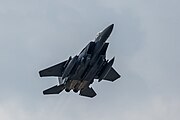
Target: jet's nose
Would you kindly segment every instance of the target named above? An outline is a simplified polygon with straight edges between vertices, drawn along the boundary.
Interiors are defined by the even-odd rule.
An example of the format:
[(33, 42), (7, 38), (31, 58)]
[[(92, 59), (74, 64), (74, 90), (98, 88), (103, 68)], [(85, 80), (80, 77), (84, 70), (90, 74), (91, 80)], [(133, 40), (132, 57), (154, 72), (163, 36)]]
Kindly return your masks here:
[(113, 30), (114, 24), (112, 24), (106, 28), (102, 31), (102, 34), (101, 38), (104, 43), (110, 35), (112, 31)]
[(103, 33), (108, 34), (110, 35), (113, 29), (114, 25), (115, 24), (112, 24), (110, 25), (106, 28), (104, 29)]
[(108, 29), (112, 31), (114, 26), (114, 24), (112, 24), (106, 28), (108, 28)]

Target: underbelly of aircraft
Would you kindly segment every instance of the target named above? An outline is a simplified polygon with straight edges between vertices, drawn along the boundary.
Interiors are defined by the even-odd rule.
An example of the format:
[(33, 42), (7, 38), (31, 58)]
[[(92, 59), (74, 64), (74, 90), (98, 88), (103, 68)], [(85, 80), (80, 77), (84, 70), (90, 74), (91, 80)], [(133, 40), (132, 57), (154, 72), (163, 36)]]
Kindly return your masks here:
[(71, 80), (70, 82), (66, 84), (66, 89), (71, 90), (75, 90), (73, 91), (77, 92), (87, 86), (88, 86), (88, 83), (90, 82), (86, 81), (75, 80)]

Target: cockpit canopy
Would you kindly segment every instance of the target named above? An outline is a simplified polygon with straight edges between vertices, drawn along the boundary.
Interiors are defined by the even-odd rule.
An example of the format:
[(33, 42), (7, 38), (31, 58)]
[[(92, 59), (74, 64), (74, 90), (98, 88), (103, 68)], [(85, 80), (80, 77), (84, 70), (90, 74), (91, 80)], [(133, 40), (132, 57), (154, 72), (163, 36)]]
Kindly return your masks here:
[(101, 35), (102, 31), (101, 31), (97, 33), (95, 38), (95, 42), (97, 42), (101, 37)]
[(97, 33), (95, 38), (99, 37), (102, 32), (103, 31), (101, 31)]

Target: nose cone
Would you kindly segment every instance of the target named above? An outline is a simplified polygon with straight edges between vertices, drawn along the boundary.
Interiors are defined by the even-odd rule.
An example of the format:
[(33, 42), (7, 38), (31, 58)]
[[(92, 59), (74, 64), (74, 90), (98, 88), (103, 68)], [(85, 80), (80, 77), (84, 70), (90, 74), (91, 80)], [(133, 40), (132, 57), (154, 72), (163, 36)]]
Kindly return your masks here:
[(114, 25), (115, 24), (111, 24), (111, 25), (107, 27), (108, 30), (112, 32)]
[(114, 25), (115, 24), (111, 24), (111, 25), (104, 29), (102, 33), (105, 34), (110, 35), (113, 29)]
[(115, 24), (112, 24), (103, 30), (101, 36), (102, 34), (101, 38), (104, 43), (110, 35), (113, 29), (114, 25)]

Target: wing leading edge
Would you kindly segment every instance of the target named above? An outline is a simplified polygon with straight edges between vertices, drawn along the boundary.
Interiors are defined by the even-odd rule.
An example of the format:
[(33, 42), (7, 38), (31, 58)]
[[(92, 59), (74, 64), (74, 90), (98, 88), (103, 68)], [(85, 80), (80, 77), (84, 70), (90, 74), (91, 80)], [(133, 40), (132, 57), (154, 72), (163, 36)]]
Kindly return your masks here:
[(64, 61), (58, 64), (53, 66), (40, 71), (39, 72), (40, 77), (52, 76), (61, 77), (63, 73), (64, 69), (64, 65), (65, 65), (67, 61), (68, 60)]

